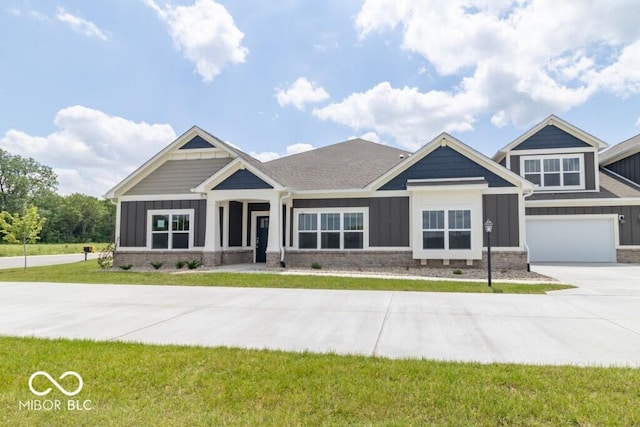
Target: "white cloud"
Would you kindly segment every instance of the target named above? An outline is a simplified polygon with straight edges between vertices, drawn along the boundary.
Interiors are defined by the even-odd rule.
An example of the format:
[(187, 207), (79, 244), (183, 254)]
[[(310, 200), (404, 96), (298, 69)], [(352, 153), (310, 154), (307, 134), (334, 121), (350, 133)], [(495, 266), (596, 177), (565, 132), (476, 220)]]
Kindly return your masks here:
[(315, 103), (323, 101), (329, 98), (329, 95), (324, 88), (315, 86), (315, 82), (309, 82), (305, 77), (299, 77), (289, 88), (279, 90), (275, 95), (280, 106), (292, 105), (298, 109), (303, 111), (305, 103)]
[(263, 162), (266, 162), (277, 159), (281, 157), (286, 156), (297, 154), (315, 149), (313, 145), (306, 143), (298, 143), (287, 146), (284, 154), (280, 154), (276, 152), (259, 152), (261, 153), (252, 152), (249, 154), (253, 157)]
[(229, 63), (243, 63), (248, 52), (247, 48), (241, 45), (244, 34), (235, 25), (233, 18), (224, 6), (212, 0), (197, 0), (193, 6), (175, 6), (167, 5), (163, 9), (157, 5), (154, 0), (142, 0), (153, 9), (168, 26), (169, 32), (176, 47), (183, 52), (184, 56), (195, 65), (196, 72), (206, 81), (211, 81)]
[(463, 131), (471, 129), (474, 119), (472, 114), (486, 104), (486, 100), (468, 93), (452, 94), (444, 92), (434, 91), (423, 93), (416, 88), (405, 87), (401, 89), (394, 88), (386, 81), (365, 92), (352, 94), (344, 100), (313, 111), (314, 115), (324, 120), (329, 120), (346, 125), (355, 129), (371, 129), (380, 134), (392, 135), (401, 146), (414, 150), (441, 131)]
[(135, 122), (116, 116), (110, 116), (100, 111), (77, 105), (60, 110), (53, 121), (58, 130), (46, 136), (34, 136), (18, 130), (10, 129), (0, 140), (0, 147), (14, 154), (33, 158), (45, 165), (52, 167), (59, 176), (59, 191), (63, 194), (81, 192), (99, 197), (176, 138), (175, 133), (169, 124), (149, 124), (142, 122)]
[(451, 87), (421, 92), (414, 88), (392, 88), (386, 81), (364, 92), (351, 94), (342, 101), (314, 111), (318, 117), (344, 124), (355, 129), (372, 130), (395, 137), (402, 144), (413, 149), (416, 140), (423, 140), (441, 131), (462, 131), (472, 129), (476, 116), (488, 114), (496, 126), (515, 125), (526, 126), (550, 113), (561, 113), (585, 102), (597, 92), (606, 91), (622, 96), (640, 93), (640, 25), (640, 11), (635, 0), (623, 0), (613, 3), (609, 0), (592, 0), (588, 2), (558, 2), (554, 0), (535, 0), (514, 2), (506, 0), (451, 0), (446, 2), (435, 0), (366, 0), (354, 21), (362, 41), (375, 32), (384, 32), (397, 29), (402, 32), (404, 49), (422, 55), (438, 74), (456, 82)]
[(262, 162), (267, 162), (281, 157), (281, 155), (275, 152), (259, 152), (261, 153), (254, 152), (250, 152), (250, 155), (255, 158), (261, 161)]
[(74, 31), (88, 37), (95, 37), (105, 41), (109, 38), (107, 34), (99, 28), (92, 22), (88, 21), (81, 17), (75, 16), (68, 12), (63, 8), (59, 7), (56, 13), (56, 17), (59, 21), (68, 25)]
[(298, 143), (296, 144), (290, 145), (286, 147), (286, 155), (290, 155), (297, 154), (312, 150), (315, 148), (313, 145), (306, 143)]
[(348, 139), (354, 139), (358, 138), (369, 141), (374, 142), (381, 144), (386, 145), (377, 133), (373, 132), (366, 132), (366, 133), (362, 135), (359, 137), (352, 137)]

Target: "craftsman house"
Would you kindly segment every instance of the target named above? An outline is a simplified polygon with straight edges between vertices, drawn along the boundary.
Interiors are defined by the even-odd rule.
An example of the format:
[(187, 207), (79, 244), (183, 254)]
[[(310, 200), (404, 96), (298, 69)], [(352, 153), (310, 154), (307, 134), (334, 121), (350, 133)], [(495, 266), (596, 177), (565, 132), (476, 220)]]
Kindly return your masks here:
[[(150, 262), (162, 262), (169, 266), (179, 260), (198, 260), (209, 266), (238, 263), (263, 263), (275, 267), (280, 265), (309, 267), (312, 263), (341, 268), (445, 266), (483, 266), (488, 241), (482, 225), (489, 219), (494, 225), (491, 235), (492, 261), (497, 268), (525, 269), (529, 261), (640, 261), (640, 187), (632, 183), (640, 168), (621, 165), (630, 156), (638, 159), (640, 150), (624, 148), (610, 157), (599, 157), (606, 144), (552, 115), (489, 159), (448, 134), (442, 134), (413, 153), (360, 139), (355, 139), (263, 163), (199, 128), (191, 128), (105, 195), (117, 203), (116, 265), (130, 264), (147, 267)], [(573, 245), (559, 245), (548, 240), (571, 229)], [(590, 233), (595, 237), (587, 244), (598, 256), (582, 250), (586, 243), (578, 239)]]

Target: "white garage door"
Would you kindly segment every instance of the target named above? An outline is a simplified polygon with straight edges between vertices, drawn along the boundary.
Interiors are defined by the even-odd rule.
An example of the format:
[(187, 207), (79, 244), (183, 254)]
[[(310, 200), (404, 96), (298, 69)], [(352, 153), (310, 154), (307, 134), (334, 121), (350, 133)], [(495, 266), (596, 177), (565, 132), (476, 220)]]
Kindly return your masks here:
[(616, 226), (617, 218), (610, 215), (597, 216), (573, 215), (571, 216), (553, 216), (527, 217), (526, 222), (527, 243), (530, 251), (530, 262), (616, 262)]

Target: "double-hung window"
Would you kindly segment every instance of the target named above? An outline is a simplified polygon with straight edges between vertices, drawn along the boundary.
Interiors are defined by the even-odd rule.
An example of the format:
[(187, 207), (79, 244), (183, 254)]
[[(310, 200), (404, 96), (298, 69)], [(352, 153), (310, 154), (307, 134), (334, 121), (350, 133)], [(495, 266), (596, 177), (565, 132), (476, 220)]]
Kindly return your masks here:
[(426, 210), (422, 212), (422, 219), (423, 249), (428, 250), (440, 250), (471, 249), (471, 210)]
[(582, 157), (574, 155), (565, 155), (556, 157), (549, 156), (532, 158), (524, 158), (523, 162), (524, 170), (523, 176), (528, 180), (542, 189), (560, 189), (564, 188), (571, 189), (578, 189), (582, 188)]
[(178, 249), (188, 249), (192, 246), (193, 234), (192, 225), (193, 211), (176, 210), (178, 211), (149, 211), (150, 228), (149, 232), (150, 244), (150, 249), (163, 249), (167, 250)]
[(345, 249), (349, 250), (354, 249), (363, 249), (365, 245), (364, 226), (365, 220), (364, 212), (343, 212), (335, 211), (304, 213), (298, 213), (298, 249)]

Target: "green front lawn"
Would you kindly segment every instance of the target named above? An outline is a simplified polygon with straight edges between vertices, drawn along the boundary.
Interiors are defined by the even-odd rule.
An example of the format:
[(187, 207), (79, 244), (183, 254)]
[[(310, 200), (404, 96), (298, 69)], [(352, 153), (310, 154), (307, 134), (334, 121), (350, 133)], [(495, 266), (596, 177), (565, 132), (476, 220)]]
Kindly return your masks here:
[[(36, 244), (27, 244), (27, 251), (28, 255), (50, 255), (83, 253), (84, 246), (90, 246), (94, 247), (96, 252), (99, 252), (104, 249), (107, 245), (106, 243), (76, 243), (54, 244), (45, 244), (40, 243)], [(23, 256), (23, 245), (16, 244), (18, 245), (2, 243), (0, 246), (0, 257), (19, 256)]]
[[(164, 426), (273, 425), (341, 425), (544, 426), (623, 426), (640, 425), (639, 397), (640, 369), (594, 368), (453, 363), (418, 360), (392, 360), (378, 358), (215, 348), (178, 347), (80, 341), (0, 338), (0, 425), (22, 426), (41, 425)], [(49, 396), (38, 398), (29, 391), (28, 382), (30, 375), (39, 370), (47, 372), (56, 379), (66, 371), (75, 371), (83, 377), (84, 387), (77, 396), (67, 398), (44, 378), (38, 377), (33, 383), (37, 390), (53, 387)], [(61, 400), (60, 411), (29, 411), (19, 404), (32, 399)], [(68, 399), (83, 403), (88, 400), (91, 411), (68, 411)], [(77, 381), (70, 377), (59, 381), (68, 391), (77, 388)]]
[(330, 289), (414, 291), (442, 292), (513, 293), (541, 294), (548, 291), (572, 288), (572, 286), (555, 284), (520, 284), (494, 283), (493, 288), (488, 288), (485, 283), (457, 281), (392, 279), (376, 278), (357, 278), (345, 277), (284, 275), (269, 273), (223, 273), (209, 272), (187, 273), (183, 273), (122, 271), (117, 269), (101, 270), (97, 265), (96, 260), (71, 264), (43, 267), (35, 267), (0, 270), (0, 281), (60, 282), (81, 283), (134, 284), (164, 285), (207, 286), (289, 288)]

